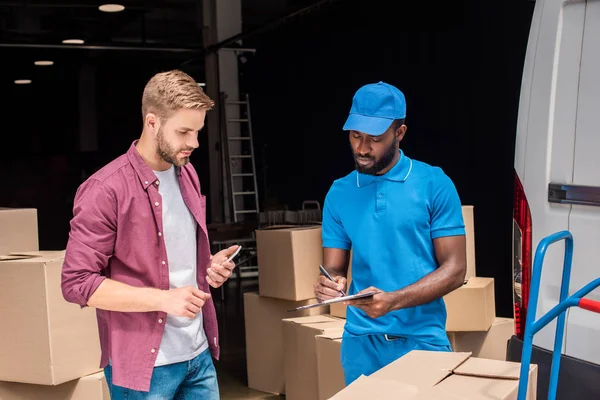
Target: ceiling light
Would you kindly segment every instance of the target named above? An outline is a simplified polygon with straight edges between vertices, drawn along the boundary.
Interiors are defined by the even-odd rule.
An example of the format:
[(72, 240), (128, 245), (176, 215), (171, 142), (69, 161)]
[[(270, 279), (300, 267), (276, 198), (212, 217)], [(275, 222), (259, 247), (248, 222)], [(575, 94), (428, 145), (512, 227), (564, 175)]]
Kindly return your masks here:
[(78, 39), (65, 39), (67, 40), (63, 40), (62, 43), (67, 44), (84, 44), (84, 40)]
[(118, 4), (105, 4), (100, 6), (99, 5), (99, 10), (105, 12), (119, 12), (124, 10), (126, 8), (122, 5)]
[(19, 79), (14, 81), (15, 84), (30, 84), (32, 81), (28, 79)]
[(50, 66), (54, 64), (54, 62), (52, 61), (36, 61), (33, 63), (37, 66)]
[(206, 85), (206, 83), (199, 83), (197, 84), (201, 87), (205, 87)]

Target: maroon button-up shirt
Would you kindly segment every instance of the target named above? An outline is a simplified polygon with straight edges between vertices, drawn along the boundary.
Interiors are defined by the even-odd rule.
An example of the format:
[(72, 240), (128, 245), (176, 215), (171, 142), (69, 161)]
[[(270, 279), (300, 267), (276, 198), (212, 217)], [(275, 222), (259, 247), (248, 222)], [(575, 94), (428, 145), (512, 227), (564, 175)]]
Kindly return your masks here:
[[(159, 182), (153, 172), (136, 150), (136, 140), (127, 152), (98, 171), (80, 186), (75, 197), (73, 218), (62, 273), (62, 291), (66, 300), (85, 307), (91, 296), (104, 279), (109, 278), (133, 286), (169, 289), (169, 266), (164, 238), (162, 234), (162, 200), (158, 190)], [(113, 371), (113, 384), (133, 390), (149, 391), (152, 373), (163, 333), (166, 312), (117, 312), (97, 310), (97, 314), (102, 352), (100, 367), (106, 367), (110, 358)], [(201, 194), (199, 179), (191, 163), (176, 169), (183, 199), (197, 222), (197, 283), (200, 290), (209, 293), (209, 286), (205, 278), (210, 259), (210, 251), (206, 223), (206, 197)], [(215, 308), (211, 297), (205, 304), (202, 310), (205, 331), (213, 357), (219, 359), (218, 329)]]

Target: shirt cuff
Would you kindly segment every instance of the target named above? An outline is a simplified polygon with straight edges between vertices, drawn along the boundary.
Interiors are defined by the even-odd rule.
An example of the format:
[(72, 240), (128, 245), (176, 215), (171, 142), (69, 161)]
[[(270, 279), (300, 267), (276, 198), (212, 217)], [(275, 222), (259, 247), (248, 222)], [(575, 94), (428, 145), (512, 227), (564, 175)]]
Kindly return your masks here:
[(351, 243), (343, 241), (331, 239), (324, 239), (323, 242), (322, 246), (325, 248), (336, 248), (346, 250), (350, 250), (352, 246), (351, 247)]
[(450, 227), (446, 228), (442, 228), (432, 231), (431, 235), (432, 239), (441, 238), (439, 237), (458, 236), (467, 234), (464, 227)]

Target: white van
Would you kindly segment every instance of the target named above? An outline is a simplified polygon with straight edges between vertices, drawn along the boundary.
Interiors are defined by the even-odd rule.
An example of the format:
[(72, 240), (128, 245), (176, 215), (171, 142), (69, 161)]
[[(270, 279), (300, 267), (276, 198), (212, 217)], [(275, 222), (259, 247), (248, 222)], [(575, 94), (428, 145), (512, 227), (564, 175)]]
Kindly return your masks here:
[[(600, 0), (537, 0), (530, 30), (522, 80), (516, 140), (514, 212), (514, 255), (513, 260), (516, 336), (521, 337), (524, 329), (531, 268), (536, 247), (542, 238), (562, 230), (569, 230), (574, 236), (574, 253), (569, 295), (600, 276)], [(571, 307), (567, 316), (559, 389), (565, 398), (600, 398), (600, 314)], [(536, 320), (558, 303), (561, 283), (564, 249), (564, 241), (550, 246), (544, 262), (536, 315)], [(550, 365), (549, 352), (553, 349), (556, 320), (534, 336), (535, 351), (532, 362), (541, 362), (539, 383), (541, 387), (540, 397), (544, 399)], [(509, 358), (520, 360), (518, 338), (513, 338), (509, 346)], [(600, 301), (600, 292), (598, 288), (585, 298)]]

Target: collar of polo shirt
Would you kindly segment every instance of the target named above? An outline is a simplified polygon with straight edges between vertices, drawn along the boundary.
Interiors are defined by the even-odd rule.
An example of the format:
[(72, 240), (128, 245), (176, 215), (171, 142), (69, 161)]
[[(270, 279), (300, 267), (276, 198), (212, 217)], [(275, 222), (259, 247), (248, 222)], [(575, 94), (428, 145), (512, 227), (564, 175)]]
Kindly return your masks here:
[(373, 175), (361, 173), (357, 171), (357, 187), (363, 187), (369, 185), (378, 178), (396, 182), (404, 182), (409, 176), (412, 169), (412, 160), (404, 154), (400, 148), (400, 156), (396, 165), (386, 173), (382, 175)]

